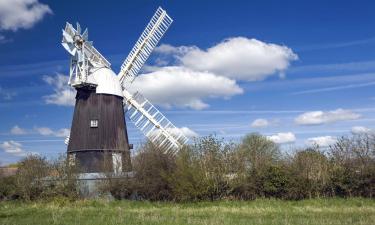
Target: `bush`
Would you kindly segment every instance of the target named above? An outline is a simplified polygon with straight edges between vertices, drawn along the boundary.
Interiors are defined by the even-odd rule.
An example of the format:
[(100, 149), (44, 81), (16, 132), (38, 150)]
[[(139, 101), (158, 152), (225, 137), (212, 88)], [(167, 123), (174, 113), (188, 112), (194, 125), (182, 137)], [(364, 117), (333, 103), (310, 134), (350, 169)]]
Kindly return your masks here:
[(146, 143), (140, 150), (140, 151), (134, 158), (133, 162), (133, 166), (135, 174), (134, 181), (134, 185), (137, 193), (140, 197), (144, 199), (155, 200), (169, 200), (173, 199), (172, 190), (168, 178), (175, 168), (175, 160), (173, 155), (163, 153), (162, 150), (157, 148), (150, 143)]
[[(260, 134), (249, 134), (244, 137), (239, 144), (229, 143), (212, 135), (196, 139), (193, 144), (186, 146), (175, 155), (165, 152), (146, 142), (132, 159), (134, 176), (124, 177), (109, 172), (101, 188), (104, 193), (110, 192), (116, 199), (130, 199), (190, 201), (228, 199), (240, 199), (247, 200), (261, 198), (299, 199), (336, 196), (347, 197), (363, 196), (373, 198), (375, 191), (375, 135), (365, 134), (339, 138), (336, 144), (324, 149), (317, 146), (301, 149), (293, 154), (281, 154), (279, 146)], [(45, 198), (59, 197), (64, 200), (77, 198), (76, 176), (77, 171), (67, 163), (66, 158), (62, 157), (55, 161), (48, 161), (43, 157), (34, 155), (26, 157), (18, 163), (18, 173), (12, 177), (0, 178), (0, 199), (9, 199), (20, 198), (26, 200)]]
[(253, 133), (245, 136), (232, 155), (233, 160), (231, 160), (234, 166), (232, 171), (235, 176), (232, 182), (232, 193), (236, 198), (245, 199), (254, 199), (257, 197), (263, 197), (269, 194), (264, 191), (264, 185), (269, 185), (265, 183), (265, 177), (270, 176), (269, 172), (280, 162), (280, 151), (278, 145), (261, 135), (256, 133)]
[(330, 166), (327, 157), (323, 153), (318, 150), (320, 149), (316, 146), (314, 147), (299, 151), (295, 155), (291, 163), (291, 167), (292, 173), (295, 177), (294, 184), (298, 183), (299, 190), (296, 196), (294, 196), (291, 193), (292, 198), (307, 198), (319, 197), (323, 196), (329, 181), (329, 172)]
[(231, 155), (235, 149), (234, 145), (230, 143), (225, 143), (223, 140), (211, 135), (212, 136), (203, 137), (197, 140), (191, 147), (195, 157), (199, 160), (197, 164), (199, 170), (204, 174), (203, 181), (203, 185), (205, 189), (204, 199), (214, 200), (223, 198), (227, 196), (230, 191), (230, 183), (232, 170), (232, 166), (230, 158)]
[(60, 155), (60, 157), (54, 161), (50, 162), (48, 167), (49, 169), (47, 177), (41, 178), (44, 185), (44, 189), (42, 193), (42, 197), (47, 198), (63, 197), (72, 198), (78, 198), (77, 183), (76, 181), (77, 177), (78, 167), (69, 164), (66, 155)]
[(200, 200), (205, 199), (208, 193), (207, 192), (209, 188), (206, 179), (206, 173), (203, 168), (200, 162), (200, 159), (190, 147), (186, 146), (178, 153), (176, 160), (176, 167), (175, 169), (168, 178), (168, 182), (169, 182), (172, 189), (173, 195), (175, 200), (181, 201), (194, 200)]
[(0, 175), (0, 200), (9, 200), (18, 198), (16, 190), (17, 187), (16, 184), (15, 176), (10, 176), (4, 177)]
[(261, 185), (259, 188), (259, 190), (264, 193), (262, 195), (266, 197), (279, 198), (286, 198), (287, 190), (289, 182), (289, 177), (287, 173), (285, 168), (281, 167), (282, 166), (270, 165), (264, 172), (260, 177), (260, 181)]
[(330, 187), (334, 195), (343, 196), (354, 196), (373, 197), (375, 193), (375, 134), (360, 134), (358, 135), (354, 135), (350, 137), (341, 137), (334, 145), (330, 147), (330, 154), (332, 166)]
[(16, 179), (17, 191), (20, 197), (25, 200), (32, 200), (37, 198), (41, 195), (44, 190), (44, 184), (42, 179), (48, 176), (50, 170), (50, 166), (47, 161), (45, 157), (43, 157), (36, 155), (29, 155), (24, 159), (19, 162), (19, 167), (16, 175)]
[(52, 162), (49, 161), (44, 157), (37, 155), (29, 155), (23, 159), (17, 164), (18, 168), (16, 175), (8, 177), (4, 177), (0, 178), (0, 199), (12, 199), (19, 198), (26, 201), (40, 199), (61, 197), (76, 198), (78, 197), (76, 183), (76, 172), (74, 168), (68, 165), (65, 157), (61, 157)]

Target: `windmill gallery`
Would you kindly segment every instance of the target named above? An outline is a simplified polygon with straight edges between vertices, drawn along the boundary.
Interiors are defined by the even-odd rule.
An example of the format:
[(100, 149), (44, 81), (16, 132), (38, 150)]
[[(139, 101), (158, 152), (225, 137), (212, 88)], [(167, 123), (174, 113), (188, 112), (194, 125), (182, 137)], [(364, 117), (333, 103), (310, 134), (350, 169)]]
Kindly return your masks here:
[(130, 170), (130, 150), (133, 146), (129, 144), (124, 114), (128, 114), (129, 118), (144, 134), (150, 141), (164, 151), (172, 154), (184, 145), (188, 140), (182, 132), (178, 129), (139, 92), (130, 93), (128, 88), (136, 77), (141, 68), (173, 20), (167, 15), (166, 11), (159, 7), (149, 23), (124, 62), (117, 76), (110, 68), (110, 63), (93, 47), (92, 42), (88, 41), (88, 33), (87, 28), (81, 35), (81, 29), (78, 23), (76, 29), (68, 22), (63, 32), (62, 46), (68, 51), (71, 56), (69, 85), (77, 90), (76, 100), (70, 136), (65, 140), (68, 146), (67, 150), (69, 161), (79, 165), (81, 174), (99, 174), (106, 171), (102, 166), (110, 155), (110, 171), (117, 175)]

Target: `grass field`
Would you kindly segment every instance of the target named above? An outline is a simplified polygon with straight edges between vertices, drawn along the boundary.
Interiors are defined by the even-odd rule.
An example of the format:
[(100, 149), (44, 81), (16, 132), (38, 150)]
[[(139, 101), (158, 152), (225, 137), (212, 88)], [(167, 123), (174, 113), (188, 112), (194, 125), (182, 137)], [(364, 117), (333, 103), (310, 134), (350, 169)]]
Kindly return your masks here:
[(54, 224), (85, 224), (89, 225), (118, 224), (215, 224), (223, 225), (230, 224), (295, 224), (299, 225), (306, 224), (366, 224), (371, 225), (375, 224), (375, 200), (365, 199), (321, 199), (319, 200), (289, 201), (276, 200), (236, 201), (203, 202), (195, 203), (158, 203), (127, 201), (96, 201), (92, 200), (71, 202), (63, 201), (40, 202), (32, 203), (10, 202), (0, 203), (0, 224), (12, 225), (25, 224), (49, 225)]

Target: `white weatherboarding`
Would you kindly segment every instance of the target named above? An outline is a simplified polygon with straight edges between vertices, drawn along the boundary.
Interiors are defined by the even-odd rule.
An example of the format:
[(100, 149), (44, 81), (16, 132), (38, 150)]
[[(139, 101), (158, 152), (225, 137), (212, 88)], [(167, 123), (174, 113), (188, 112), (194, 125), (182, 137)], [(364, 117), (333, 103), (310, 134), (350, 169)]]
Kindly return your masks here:
[(88, 32), (87, 28), (81, 35), (81, 28), (78, 22), (76, 30), (69, 22), (63, 31), (62, 45), (71, 55), (69, 85), (75, 88), (86, 86), (91, 86), (96, 88), (96, 93), (110, 94), (122, 97), (125, 110), (131, 120), (143, 133), (152, 143), (170, 153), (174, 153), (184, 145), (188, 140), (186, 136), (177, 128), (158, 110), (138, 91), (132, 94), (128, 91), (129, 87), (140, 71), (145, 62), (173, 21), (163, 9), (159, 7), (156, 12), (122, 65), (120, 71), (117, 76), (110, 68), (111, 64), (93, 46), (92, 42), (88, 41)]

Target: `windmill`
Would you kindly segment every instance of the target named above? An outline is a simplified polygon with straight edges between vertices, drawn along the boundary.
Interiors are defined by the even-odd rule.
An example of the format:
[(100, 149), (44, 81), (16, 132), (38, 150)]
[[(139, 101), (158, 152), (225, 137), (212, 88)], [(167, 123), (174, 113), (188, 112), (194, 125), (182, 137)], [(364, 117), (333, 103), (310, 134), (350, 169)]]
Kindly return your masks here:
[(127, 114), (129, 118), (153, 144), (168, 153), (174, 153), (188, 141), (184, 134), (177, 128), (138, 91), (134, 93), (129, 93), (129, 88), (149, 56), (173, 21), (163, 9), (159, 7), (127, 57), (123, 63), (120, 71), (117, 75), (110, 69), (111, 63), (93, 47), (93, 42), (88, 41), (88, 32), (86, 28), (81, 35), (81, 26), (77, 23), (76, 29), (68, 22), (63, 32), (62, 44), (71, 56), (69, 78), (69, 85), (77, 90), (76, 101), (70, 135), (68, 141), (68, 151), (69, 161), (78, 162), (84, 173), (103, 172), (102, 163), (109, 154), (111, 159), (111, 171), (117, 172), (126, 171), (130, 164), (130, 150), (133, 146), (129, 144), (126, 123), (124, 115)]

